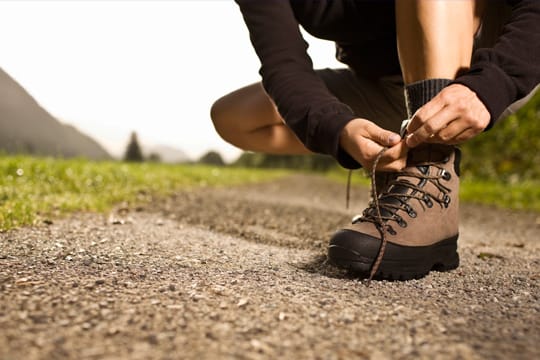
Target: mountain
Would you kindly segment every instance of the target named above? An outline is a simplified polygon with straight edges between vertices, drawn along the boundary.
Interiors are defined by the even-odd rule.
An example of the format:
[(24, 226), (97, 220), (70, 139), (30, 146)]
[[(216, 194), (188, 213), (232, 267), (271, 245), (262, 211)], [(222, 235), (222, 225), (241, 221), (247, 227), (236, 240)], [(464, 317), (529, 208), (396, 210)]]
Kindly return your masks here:
[(4, 71), (0, 68), (0, 150), (9, 153), (19, 153), (68, 157), (84, 157), (97, 160), (107, 159), (111, 158), (105, 149), (94, 140), (70, 125), (62, 124), (38, 104), (29, 93)]
[(156, 145), (154, 146), (143, 146), (145, 156), (149, 156), (151, 154), (155, 154), (159, 155), (161, 161), (165, 163), (180, 163), (187, 162), (191, 159), (181, 150), (170, 146), (162, 145)]

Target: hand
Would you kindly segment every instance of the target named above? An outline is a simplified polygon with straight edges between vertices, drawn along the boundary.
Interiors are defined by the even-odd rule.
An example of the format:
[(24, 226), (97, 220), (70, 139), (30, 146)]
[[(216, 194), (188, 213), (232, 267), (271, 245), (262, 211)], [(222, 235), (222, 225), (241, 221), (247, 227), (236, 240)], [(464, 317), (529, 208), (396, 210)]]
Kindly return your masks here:
[(340, 143), (343, 149), (363, 166), (366, 170), (371, 171), (375, 159), (384, 146), (389, 148), (380, 159), (377, 170), (388, 171), (397, 171), (401, 170), (406, 166), (407, 148), (399, 135), (390, 131), (380, 128), (372, 122), (365, 119), (357, 118), (350, 121), (344, 128), (340, 137)]
[(464, 85), (454, 84), (445, 88), (436, 96), (417, 111), (412, 118), (406, 131), (410, 134), (406, 137), (406, 145), (411, 148), (425, 142), (431, 143), (454, 144), (458, 144), (470, 139), (480, 133), (488, 126), (490, 119), (490, 115), (486, 107), (473, 91)]

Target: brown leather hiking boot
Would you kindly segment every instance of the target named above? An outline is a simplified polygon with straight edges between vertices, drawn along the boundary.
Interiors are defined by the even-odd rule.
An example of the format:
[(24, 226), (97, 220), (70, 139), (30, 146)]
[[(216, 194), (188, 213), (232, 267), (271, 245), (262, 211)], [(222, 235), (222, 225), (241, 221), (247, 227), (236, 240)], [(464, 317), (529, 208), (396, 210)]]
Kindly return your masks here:
[(378, 196), (372, 200), (361, 216), (355, 217), (351, 225), (335, 233), (331, 239), (328, 251), (328, 259), (336, 265), (370, 277), (405, 280), (424, 276), (431, 270), (445, 271), (457, 268), (459, 264), (459, 257), (457, 251), (458, 227), (458, 213), (459, 171), (460, 151), (455, 147), (443, 145), (426, 145), (410, 150), (406, 168), (397, 174), (382, 188), (377, 190)]

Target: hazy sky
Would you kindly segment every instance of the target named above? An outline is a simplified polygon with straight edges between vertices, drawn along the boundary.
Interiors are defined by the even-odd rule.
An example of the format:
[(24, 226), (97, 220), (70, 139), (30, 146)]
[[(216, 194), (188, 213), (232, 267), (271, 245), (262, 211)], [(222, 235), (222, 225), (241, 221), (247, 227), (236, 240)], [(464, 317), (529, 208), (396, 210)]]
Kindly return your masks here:
[[(170, 145), (182, 149), (193, 159), (211, 149), (219, 150), (229, 161), (237, 156), (240, 151), (221, 140), (214, 131), (209, 116), (210, 104), (220, 96), (241, 86), (260, 80), (258, 73), (259, 62), (250, 44), (247, 30), (237, 6), (232, 0), (120, 1), (19, 1), (0, 1), (0, 66), (26, 88), (45, 109), (62, 121), (72, 124), (92, 136), (114, 154), (122, 153), (131, 131), (137, 131), (142, 143)], [(332, 43), (306, 37), (311, 46), (310, 53), (316, 67), (337, 66)]]

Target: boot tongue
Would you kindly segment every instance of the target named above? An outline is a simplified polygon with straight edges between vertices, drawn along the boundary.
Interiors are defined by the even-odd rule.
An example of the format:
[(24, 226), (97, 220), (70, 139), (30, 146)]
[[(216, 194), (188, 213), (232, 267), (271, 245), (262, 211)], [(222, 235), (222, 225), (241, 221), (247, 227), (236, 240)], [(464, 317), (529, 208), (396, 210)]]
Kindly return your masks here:
[(407, 166), (416, 166), (419, 164), (429, 162), (444, 162), (448, 161), (450, 156), (454, 150), (453, 146), (438, 144), (426, 144), (418, 147), (413, 150), (409, 151), (407, 161)]
[(429, 171), (429, 167), (425, 165), (421, 166), (417, 166), (416, 168), (424, 175), (427, 175)]

